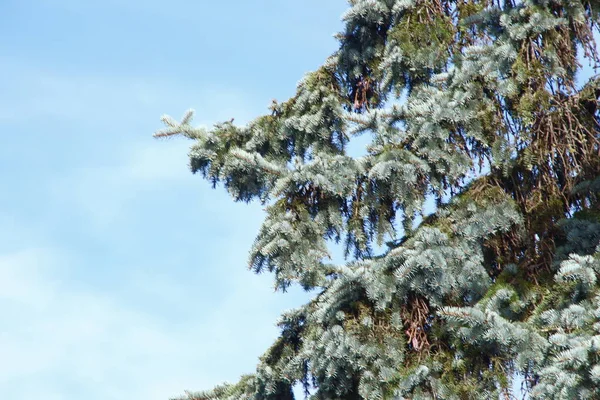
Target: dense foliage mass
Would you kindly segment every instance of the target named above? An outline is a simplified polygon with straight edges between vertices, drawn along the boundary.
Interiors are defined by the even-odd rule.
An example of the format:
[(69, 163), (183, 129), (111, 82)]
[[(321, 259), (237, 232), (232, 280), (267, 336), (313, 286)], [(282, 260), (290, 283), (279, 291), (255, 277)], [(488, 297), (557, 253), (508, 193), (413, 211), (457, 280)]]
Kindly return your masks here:
[[(280, 290), (296, 283), (316, 294), (311, 302), (280, 317), (281, 335), (262, 357), (256, 371), (234, 384), (225, 384), (207, 392), (189, 393), (185, 399), (294, 399), (292, 387), (301, 382), (312, 399), (509, 399), (513, 377), (519, 376), (532, 399), (599, 399), (600, 395), (600, 177), (598, 102), (600, 79), (581, 77), (582, 61), (595, 66), (599, 59), (594, 38), (600, 19), (600, 1), (532, 0), (353, 0), (343, 18), (346, 28), (339, 36), (340, 50), (300, 82), (295, 96), (283, 103), (274, 102), (269, 113), (241, 127), (227, 121), (207, 130), (190, 126), (191, 111), (179, 122), (164, 116), (166, 128), (156, 133), (159, 138), (179, 134), (195, 140), (190, 153), (191, 169), (216, 185), (221, 182), (236, 201), (259, 201), (267, 205), (267, 215), (248, 260), (254, 272), (271, 271)], [(344, 266), (329, 263), (328, 241), (343, 242), (349, 260)], [(363, 157), (349, 157), (346, 145), (360, 134), (371, 139)], [(425, 216), (424, 203), (435, 200), (436, 212)]]

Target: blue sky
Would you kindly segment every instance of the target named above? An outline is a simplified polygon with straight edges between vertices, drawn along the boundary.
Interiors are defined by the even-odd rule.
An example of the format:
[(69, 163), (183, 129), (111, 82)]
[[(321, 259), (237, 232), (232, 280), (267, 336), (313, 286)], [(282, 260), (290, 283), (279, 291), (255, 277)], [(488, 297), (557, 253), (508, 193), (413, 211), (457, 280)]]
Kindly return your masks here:
[(253, 370), (257, 359), (278, 333), (274, 323), (281, 312), (306, 300), (304, 293), (273, 294), (271, 275), (255, 276), (246, 270), (247, 255), (263, 216), (260, 205), (234, 204), (223, 190), (215, 190), (187, 170), (187, 140), (156, 141), (151, 137), (163, 112), (178, 117), (189, 107), (197, 109), (196, 124), (207, 125), (234, 117), (241, 123), (265, 112), (272, 99), (284, 100), (293, 94), (297, 80), (316, 67), (337, 47), (332, 35), (340, 29), (339, 17), (346, 7), (345, 1), (234, 1), (2, 0), (0, 8), (0, 212), (0, 398), (10, 400), (132, 399), (165, 400), (187, 389), (203, 389)]

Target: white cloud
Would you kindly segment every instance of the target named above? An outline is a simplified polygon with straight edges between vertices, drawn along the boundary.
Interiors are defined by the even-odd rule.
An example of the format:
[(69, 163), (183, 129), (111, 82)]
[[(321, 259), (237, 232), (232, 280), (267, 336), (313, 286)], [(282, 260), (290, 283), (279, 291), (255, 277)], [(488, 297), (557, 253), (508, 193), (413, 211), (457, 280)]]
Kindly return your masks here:
[(75, 76), (22, 65), (18, 63), (7, 61), (0, 70), (3, 74), (13, 76), (12, 80), (3, 82), (4, 90), (15, 95), (0, 101), (0, 121), (23, 121), (30, 118), (47, 117), (54, 117), (70, 121), (77, 120), (93, 120), (98, 118), (109, 119), (115, 114), (121, 114), (125, 115), (130, 108), (147, 106), (152, 95), (152, 88), (138, 80), (125, 80), (116, 78), (106, 79), (90, 76)]
[[(53, 253), (45, 249), (30, 249), (30, 250), (0, 255), (0, 271), (2, 278), (0, 281), (0, 300), (7, 302), (14, 303), (15, 307), (34, 307), (43, 312), (43, 307), (50, 301), (53, 293), (47, 288), (53, 282), (42, 282), (38, 280), (43, 271), (44, 267), (55, 263), (55, 257)], [(45, 261), (43, 266), (41, 260)]]
[(153, 190), (158, 191), (171, 189), (175, 185), (180, 184), (193, 185), (193, 177), (187, 166), (187, 154), (189, 142), (185, 140), (158, 142), (149, 137), (148, 142), (130, 144), (118, 154), (114, 155), (109, 164), (74, 168), (65, 176), (57, 177), (50, 185), (51, 192), (56, 201), (70, 205), (79, 211), (79, 215), (87, 219), (98, 228), (108, 227), (121, 218), (128, 207), (133, 205), (137, 197), (144, 195)]
[[(0, 58), (0, 74), (11, 79), (0, 80), (0, 91), (12, 94), (0, 99), (0, 122), (22, 122), (34, 118), (55, 118), (67, 121), (103, 123), (104, 136), (115, 134), (126, 138), (132, 136), (131, 128), (137, 131), (140, 127), (156, 121), (156, 127), (160, 129), (159, 117), (169, 109), (174, 109), (176, 114), (182, 113), (191, 106), (199, 110), (200, 124), (227, 120), (235, 116), (238, 123), (247, 121), (258, 112), (264, 111), (267, 107), (258, 107), (243, 93), (238, 90), (212, 82), (192, 82), (188, 79), (171, 76), (163, 77), (132, 75), (120, 75), (81, 73), (57, 70), (50, 67), (35, 67), (27, 60)], [(106, 126), (111, 126), (111, 132), (106, 132)], [(152, 131), (145, 136), (150, 140)]]
[[(225, 302), (218, 299), (207, 305), (200, 295), (191, 295), (188, 301), (197, 303), (199, 314), (178, 324), (168, 325), (150, 310), (142, 312), (130, 306), (127, 300), (105, 291), (83, 291), (76, 282), (68, 282), (69, 268), (63, 266), (70, 263), (54, 250), (36, 248), (0, 256), (0, 294), (0, 311), (4, 318), (0, 333), (0, 394), (12, 400), (25, 400), (38, 393), (42, 398), (69, 399), (79, 392), (64, 387), (64, 381), (85, 388), (87, 399), (125, 399), (165, 400), (187, 389), (208, 388), (224, 378), (235, 379), (242, 366), (250, 373), (252, 368), (253, 350), (256, 346), (263, 348), (277, 333), (271, 322), (276, 314), (275, 297), (258, 277), (234, 282)], [(155, 289), (160, 292), (160, 280), (154, 280)], [(179, 288), (190, 292), (183, 282)], [(27, 382), (27, 387), (21, 388), (19, 382)]]
[(127, 160), (125, 164), (118, 167), (119, 173), (121, 173), (129, 179), (146, 182), (153, 181), (168, 182), (188, 180), (190, 173), (187, 167), (187, 153), (191, 142), (188, 140), (175, 140), (171, 141), (164, 141), (144, 144), (133, 150), (129, 160)]

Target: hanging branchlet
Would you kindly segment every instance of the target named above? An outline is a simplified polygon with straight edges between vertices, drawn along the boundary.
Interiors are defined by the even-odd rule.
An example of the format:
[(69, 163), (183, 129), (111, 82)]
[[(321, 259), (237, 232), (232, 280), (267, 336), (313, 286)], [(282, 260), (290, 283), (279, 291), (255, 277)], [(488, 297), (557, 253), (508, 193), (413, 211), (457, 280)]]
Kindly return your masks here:
[(432, 318), (432, 315), (426, 301), (422, 298), (418, 297), (414, 297), (406, 301), (402, 309), (403, 320), (405, 321), (405, 332), (410, 348), (411, 349), (416, 352), (427, 351), (431, 344), (428, 337), (428, 332)]

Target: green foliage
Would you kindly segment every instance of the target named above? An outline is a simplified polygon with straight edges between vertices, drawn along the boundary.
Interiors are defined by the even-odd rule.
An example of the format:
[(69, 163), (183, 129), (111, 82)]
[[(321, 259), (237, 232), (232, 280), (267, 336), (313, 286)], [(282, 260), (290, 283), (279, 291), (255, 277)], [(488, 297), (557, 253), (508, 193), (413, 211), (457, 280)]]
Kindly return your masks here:
[(452, 22), (450, 17), (442, 13), (438, 13), (433, 10), (431, 4), (421, 3), (416, 7), (405, 11), (399, 20), (389, 32), (389, 40), (394, 41), (406, 59), (406, 63), (410, 68), (421, 70), (424, 78), (428, 71), (439, 70), (447, 63), (449, 48), (453, 43), (456, 29)]
[[(215, 185), (222, 183), (236, 201), (259, 201), (267, 206), (267, 215), (251, 250), (249, 264), (254, 272), (272, 271), (278, 290), (297, 284), (316, 293), (309, 303), (282, 316), (280, 337), (260, 360), (257, 370), (234, 385), (222, 385), (208, 392), (187, 395), (188, 400), (293, 399), (292, 386), (302, 383), (311, 399), (491, 399), (509, 395), (515, 374), (523, 376), (530, 398), (549, 399), (600, 398), (600, 196), (599, 78), (575, 85), (581, 57), (599, 63), (594, 39), (600, 15), (600, 3), (595, 1), (387, 0), (352, 0), (345, 16), (339, 51), (299, 83), (296, 95), (284, 103), (273, 102), (269, 113), (241, 127), (225, 121), (209, 129), (191, 127), (191, 112), (179, 124), (167, 116), (159, 138), (179, 134), (194, 140), (190, 154), (191, 169)], [(364, 156), (354, 158), (345, 153), (348, 142), (357, 135), (367, 135), (371, 141)], [(328, 241), (344, 242), (348, 261), (341, 266), (330, 263)], [(435, 200), (436, 211), (425, 216), (427, 199)], [(388, 249), (377, 255), (374, 249), (386, 243)]]

